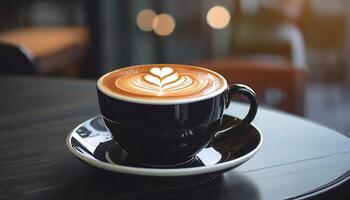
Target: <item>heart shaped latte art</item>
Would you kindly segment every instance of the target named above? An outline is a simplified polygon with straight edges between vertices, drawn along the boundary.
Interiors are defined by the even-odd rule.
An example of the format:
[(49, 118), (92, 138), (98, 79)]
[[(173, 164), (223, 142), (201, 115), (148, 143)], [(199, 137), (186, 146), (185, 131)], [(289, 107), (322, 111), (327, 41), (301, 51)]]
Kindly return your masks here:
[(149, 69), (149, 73), (144, 75), (142, 79), (132, 79), (132, 82), (135, 87), (138, 87), (143, 90), (156, 93), (157, 97), (167, 93), (173, 92), (185, 88), (192, 84), (192, 79), (186, 76), (181, 76), (170, 67), (164, 67), (162, 68), (156, 67)]
[(173, 83), (179, 80), (180, 78), (177, 72), (173, 72), (175, 71), (171, 68), (169, 67), (166, 67), (162, 68), (153, 68), (150, 70), (150, 74), (146, 74), (144, 77), (145, 81), (158, 87), (159, 91), (161, 92), (165, 86), (171, 83)]
[(175, 71), (170, 67), (164, 67), (160, 68), (158, 67), (154, 67), (150, 69), (150, 73), (160, 78), (162, 78), (173, 73)]
[(146, 71), (139, 73), (131, 74), (127, 74), (123, 77), (119, 77), (115, 82), (115, 86), (120, 89), (126, 92), (138, 95), (146, 96), (163, 97), (175, 97), (183, 95), (187, 95), (193, 93), (199, 92), (208, 85), (208, 81), (205, 76), (184, 71), (178, 71), (171, 67), (165, 66), (163, 67), (154, 67), (150, 68)]

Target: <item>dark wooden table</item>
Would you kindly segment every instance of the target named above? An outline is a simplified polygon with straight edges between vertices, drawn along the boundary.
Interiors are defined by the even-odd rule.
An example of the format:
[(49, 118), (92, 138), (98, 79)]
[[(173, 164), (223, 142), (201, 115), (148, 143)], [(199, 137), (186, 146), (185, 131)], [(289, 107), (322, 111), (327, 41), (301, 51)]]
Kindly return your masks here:
[[(91, 167), (77, 160), (65, 147), (65, 137), (74, 126), (87, 119), (99, 113), (97, 102), (94, 82), (90, 81), (20, 77), (0, 77), (0, 199), (269, 199), (307, 198), (340, 199), (350, 199), (350, 141), (348, 137), (324, 127), (295, 116), (267, 109), (260, 108), (254, 123), (261, 130), (264, 137), (264, 142), (260, 151), (250, 160), (236, 169), (230, 171), (210, 182), (195, 186), (178, 189), (165, 189), (145, 187), (135, 182), (136, 178), (125, 175), (116, 174)], [(227, 113), (235, 112), (239, 117), (246, 112), (248, 106), (241, 104), (234, 104)]]

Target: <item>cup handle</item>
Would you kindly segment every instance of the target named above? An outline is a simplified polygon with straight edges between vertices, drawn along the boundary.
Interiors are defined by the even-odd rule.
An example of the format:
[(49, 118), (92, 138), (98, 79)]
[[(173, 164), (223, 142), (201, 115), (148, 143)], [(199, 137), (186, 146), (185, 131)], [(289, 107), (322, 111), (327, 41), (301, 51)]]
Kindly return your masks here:
[[(239, 124), (235, 125), (224, 130), (218, 131), (215, 136), (212, 142), (214, 143), (225, 139), (231, 136), (231, 134), (250, 124), (252, 122), (256, 115), (258, 107), (258, 105), (255, 92), (249, 87), (245, 85), (241, 84), (233, 84), (228, 87), (228, 91), (226, 95), (226, 103), (225, 108), (229, 108), (230, 104), (231, 101), (235, 95), (239, 94), (243, 95), (248, 98), (250, 105), (249, 111), (242, 121), (241, 119)], [(227, 132), (227, 130), (232, 130), (234, 131)]]

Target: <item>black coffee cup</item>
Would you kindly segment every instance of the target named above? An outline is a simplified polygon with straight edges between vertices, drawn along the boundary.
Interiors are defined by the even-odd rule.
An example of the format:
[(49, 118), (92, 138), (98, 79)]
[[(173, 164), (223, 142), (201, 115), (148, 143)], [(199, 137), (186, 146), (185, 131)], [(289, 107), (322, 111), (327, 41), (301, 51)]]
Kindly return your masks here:
[(238, 126), (232, 127), (237, 130), (251, 123), (255, 116), (258, 107), (254, 91), (247, 86), (240, 84), (235, 84), (229, 86), (219, 93), (204, 99), (200, 98), (185, 102), (183, 101), (167, 103), (156, 102), (148, 103), (137, 102), (119, 98), (104, 91), (98, 85), (97, 89), (100, 108), (104, 121), (107, 127), (112, 134), (116, 142), (127, 152), (130, 157), (136, 161), (147, 165), (168, 166), (182, 164), (191, 161), (199, 151), (208, 146), (213, 139), (223, 138), (228, 136), (223, 133), (218, 136), (216, 134), (222, 122), (224, 110), (228, 108), (232, 99), (237, 93), (246, 96), (249, 100), (250, 104), (250, 108), (247, 115)]

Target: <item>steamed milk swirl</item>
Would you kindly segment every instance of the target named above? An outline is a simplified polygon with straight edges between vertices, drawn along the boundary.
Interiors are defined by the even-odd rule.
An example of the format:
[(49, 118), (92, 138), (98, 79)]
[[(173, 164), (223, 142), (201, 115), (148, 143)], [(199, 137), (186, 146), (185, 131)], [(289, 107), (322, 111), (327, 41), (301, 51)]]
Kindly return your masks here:
[(223, 88), (226, 82), (221, 76), (211, 71), (201, 68), (182, 65), (165, 65), (158, 64), (156, 65), (147, 65), (131, 67), (120, 69), (107, 74), (99, 80), (100, 87), (102, 85), (104, 90), (115, 95), (119, 95), (124, 97), (151, 100), (167, 100), (165, 99), (173, 100), (200, 97), (210, 94)]
[(115, 87), (116, 87), (129, 93), (133, 93), (139, 95), (168, 97), (166, 96), (182, 96), (190, 94), (199, 92), (208, 84), (208, 80), (203, 77), (198, 76), (198, 74), (192, 74), (184, 73), (180, 74), (172, 68), (168, 67), (158, 68), (160, 67), (154, 67), (149, 70), (149, 72), (120, 77), (115, 82)]

